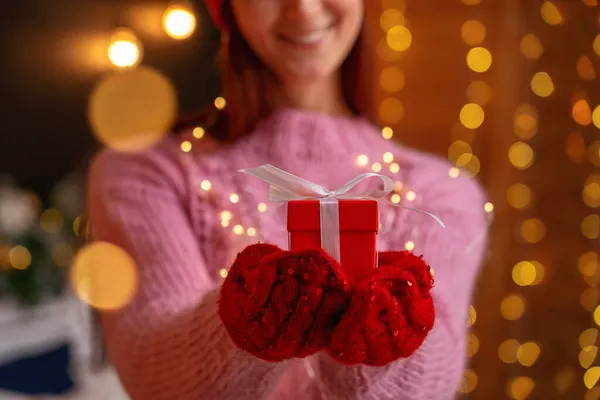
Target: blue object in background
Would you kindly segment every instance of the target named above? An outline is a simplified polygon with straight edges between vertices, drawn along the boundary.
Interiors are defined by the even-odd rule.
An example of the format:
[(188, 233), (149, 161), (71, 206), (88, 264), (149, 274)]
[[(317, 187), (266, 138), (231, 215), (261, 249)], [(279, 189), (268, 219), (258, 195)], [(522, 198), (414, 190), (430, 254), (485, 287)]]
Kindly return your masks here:
[(7, 364), (0, 366), (0, 390), (33, 395), (40, 394), (55, 395), (69, 393), (74, 387), (74, 383), (70, 374), (70, 363), (71, 353), (70, 346), (65, 343), (43, 353), (36, 355), (13, 361)]

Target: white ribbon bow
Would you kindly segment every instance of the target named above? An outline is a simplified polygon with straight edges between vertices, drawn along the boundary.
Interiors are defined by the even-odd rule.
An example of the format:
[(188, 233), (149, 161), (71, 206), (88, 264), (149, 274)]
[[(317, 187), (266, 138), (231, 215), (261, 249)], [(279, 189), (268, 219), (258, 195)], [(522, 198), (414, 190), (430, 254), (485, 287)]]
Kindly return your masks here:
[[(441, 219), (429, 212), (415, 208), (403, 206), (390, 202), (385, 198), (394, 191), (394, 183), (389, 177), (374, 173), (364, 173), (354, 178), (339, 188), (331, 191), (324, 187), (296, 176), (269, 164), (265, 164), (259, 167), (243, 169), (239, 171), (266, 181), (269, 185), (269, 201), (277, 203), (286, 202), (294, 200), (306, 200), (310, 199), (319, 200), (321, 204), (321, 246), (333, 257), (339, 261), (340, 256), (339, 241), (339, 224), (338, 199), (361, 199), (372, 200), (398, 207), (423, 213), (433, 218), (445, 229), (445, 226)], [(370, 178), (377, 178), (383, 182), (383, 188), (366, 192), (350, 193), (353, 188), (361, 182)]]

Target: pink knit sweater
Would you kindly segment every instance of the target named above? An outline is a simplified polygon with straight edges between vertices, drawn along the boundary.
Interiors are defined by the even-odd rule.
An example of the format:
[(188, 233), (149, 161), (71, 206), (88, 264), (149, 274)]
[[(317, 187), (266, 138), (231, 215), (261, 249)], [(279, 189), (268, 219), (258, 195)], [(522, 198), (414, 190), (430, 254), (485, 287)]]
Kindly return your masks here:
[[(135, 258), (140, 272), (140, 288), (132, 303), (122, 310), (103, 314), (107, 348), (126, 389), (133, 400), (172, 400), (221, 399), (225, 400), (290, 399), (340, 399), (441, 400), (454, 398), (465, 364), (465, 343), (469, 303), (485, 245), (486, 227), (483, 192), (475, 181), (466, 177), (451, 178), (447, 161), (402, 147), (381, 137), (380, 131), (363, 119), (326, 116), (308, 111), (282, 110), (262, 122), (252, 134), (227, 148), (209, 148), (189, 133), (169, 137), (150, 150), (133, 155), (106, 150), (97, 155), (90, 169), (88, 199), (93, 238), (117, 244)], [(436, 283), (433, 291), (437, 322), (423, 345), (412, 356), (382, 368), (339, 365), (323, 353), (311, 357), (312, 374), (303, 359), (271, 364), (254, 358), (234, 347), (216, 313), (216, 296), (230, 261), (245, 245), (261, 240), (286, 247), (285, 205), (268, 204), (266, 184), (236, 171), (242, 168), (268, 163), (333, 189), (379, 162), (383, 166), (382, 172), (397, 181), (402, 203), (438, 214), (448, 227), (444, 229), (428, 216), (401, 208), (383, 207), (383, 220), (392, 227), (379, 238), (379, 250), (393, 249), (402, 250), (410, 240), (417, 254), (423, 254), (434, 270)], [(381, 155), (390, 151), (400, 170), (393, 173)], [(359, 153), (368, 156), (370, 165), (361, 168), (355, 162)], [(228, 227), (222, 227), (222, 211), (231, 212)], [(190, 140), (192, 151), (182, 152), (181, 141)]]

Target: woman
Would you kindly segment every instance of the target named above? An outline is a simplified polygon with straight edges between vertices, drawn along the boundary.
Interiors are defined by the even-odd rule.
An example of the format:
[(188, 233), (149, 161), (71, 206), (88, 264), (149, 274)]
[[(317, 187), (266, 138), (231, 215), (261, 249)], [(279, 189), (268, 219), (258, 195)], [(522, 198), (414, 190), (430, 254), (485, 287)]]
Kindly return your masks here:
[[(464, 367), (468, 306), (483, 251), (485, 232), (484, 195), (473, 179), (449, 177), (450, 166), (444, 161), (386, 141), (368, 119), (359, 89), (363, 78), (359, 54), (370, 45), (361, 33), (365, 17), (364, 0), (208, 0), (209, 9), (223, 33), (225, 111), (203, 127), (217, 142), (188, 131), (167, 138), (153, 148), (137, 154), (120, 154), (108, 149), (97, 156), (90, 170), (89, 208), (94, 239), (115, 243), (133, 256), (140, 270), (140, 289), (130, 305), (120, 311), (103, 313), (104, 334), (111, 358), (127, 391), (134, 400), (173, 399), (415, 399), (440, 400), (454, 398)], [(400, 171), (386, 174), (403, 184), (402, 193), (420, 208), (433, 212), (444, 221), (448, 229), (441, 229), (430, 217), (397, 208), (390, 231), (380, 236), (380, 250), (402, 249), (409, 240), (435, 270), (436, 287), (432, 290), (437, 321), (423, 344), (411, 355), (382, 367), (344, 366), (323, 353), (315, 354), (318, 377), (313, 380), (302, 362), (265, 362), (238, 349), (231, 341), (218, 314), (216, 300), (228, 266), (241, 247), (259, 239), (284, 247), (287, 238), (283, 210), (267, 204), (267, 190), (254, 179), (236, 171), (268, 163), (333, 189), (361, 172), (353, 164), (358, 153), (378, 162), (386, 151), (393, 153)], [(181, 141), (191, 142), (191, 152), (181, 152)]]

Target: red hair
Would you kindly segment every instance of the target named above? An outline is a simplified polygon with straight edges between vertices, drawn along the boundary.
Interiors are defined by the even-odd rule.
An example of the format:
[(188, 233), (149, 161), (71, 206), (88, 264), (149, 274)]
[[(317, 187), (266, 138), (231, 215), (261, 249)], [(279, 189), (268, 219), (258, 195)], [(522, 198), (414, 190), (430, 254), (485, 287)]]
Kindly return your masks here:
[[(260, 120), (268, 116), (275, 108), (274, 95), (270, 91), (276, 80), (274, 74), (266, 67), (249, 46), (236, 24), (232, 9), (228, 0), (207, 0), (207, 7), (216, 24), (223, 32), (219, 58), (222, 74), (222, 94), (227, 103), (223, 112), (218, 112), (213, 106), (190, 118), (180, 120), (175, 127), (175, 131), (198, 125), (204, 127), (210, 134), (223, 141), (230, 142), (246, 135), (252, 131)], [(371, 58), (367, 51), (370, 47), (368, 40), (368, 31), (365, 18), (361, 32), (354, 46), (342, 66), (342, 87), (344, 99), (353, 113), (373, 120), (371, 96), (372, 92), (370, 64)]]

